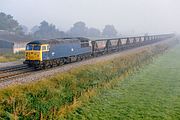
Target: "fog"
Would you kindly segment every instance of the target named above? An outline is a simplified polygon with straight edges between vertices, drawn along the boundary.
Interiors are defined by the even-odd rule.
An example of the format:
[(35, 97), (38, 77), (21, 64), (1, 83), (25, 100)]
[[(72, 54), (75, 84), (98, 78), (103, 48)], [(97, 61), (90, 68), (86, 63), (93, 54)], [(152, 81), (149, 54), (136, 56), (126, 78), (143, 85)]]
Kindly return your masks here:
[(180, 23), (180, 12), (179, 8), (180, 2), (179, 0), (0, 0), (0, 11), (7, 14), (11, 14), (19, 23), (27, 26), (30, 28), (35, 25), (39, 25), (41, 21), (45, 20), (56, 25), (60, 30), (68, 30), (75, 22), (80, 21), (85, 22), (87, 26), (94, 27), (98, 28), (102, 30), (106, 24), (112, 24), (115, 26), (119, 33), (144, 33), (148, 32), (151, 33), (176, 32), (174, 31), (180, 32), (179, 21)]

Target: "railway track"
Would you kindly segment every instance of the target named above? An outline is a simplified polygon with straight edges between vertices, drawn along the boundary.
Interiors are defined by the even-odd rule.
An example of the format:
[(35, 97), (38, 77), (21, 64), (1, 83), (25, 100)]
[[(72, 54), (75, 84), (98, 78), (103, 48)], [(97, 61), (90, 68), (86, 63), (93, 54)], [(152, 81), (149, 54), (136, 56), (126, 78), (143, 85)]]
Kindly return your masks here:
[(29, 67), (26, 65), (22, 65), (24, 64), (20, 65), (12, 66), (8, 67), (0, 68), (0, 82), (6, 81), (6, 80), (18, 77), (29, 74), (30, 72), (34, 71), (34, 69)]
[(27, 68), (27, 65), (22, 64), (20, 65), (12, 66), (0, 68), (0, 74), (13, 71), (15, 70), (19, 70)]

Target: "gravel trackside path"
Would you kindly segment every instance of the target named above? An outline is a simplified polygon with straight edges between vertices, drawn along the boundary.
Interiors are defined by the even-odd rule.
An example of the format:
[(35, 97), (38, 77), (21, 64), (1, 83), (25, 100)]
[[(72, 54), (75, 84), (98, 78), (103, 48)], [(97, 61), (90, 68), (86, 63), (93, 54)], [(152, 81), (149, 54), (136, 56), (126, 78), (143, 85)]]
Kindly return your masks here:
[(10, 62), (0, 63), (0, 68), (12, 66), (18, 65), (22, 64), (22, 61), (17, 61), (13, 62)]
[[(41, 79), (46, 78), (59, 73), (65, 72), (69, 70), (74, 68), (78, 68), (78, 67), (83, 65), (96, 64), (94, 63), (110, 60), (114, 58), (118, 57), (131, 53), (136, 52), (145, 48), (148, 47), (155, 45), (160, 44), (163, 42), (168, 42), (169, 40), (165, 40), (167, 41), (164, 41), (152, 44), (152, 45), (143, 46), (141, 47), (128, 50), (117, 53), (113, 53), (113, 54), (106, 55), (96, 58), (89, 59), (84, 61), (78, 62), (73, 63), (58, 67), (52, 68), (52, 69), (37, 71), (30, 73), (30, 74), (20, 78), (16, 78), (12, 80), (8, 80), (3, 82), (0, 82), (0, 88), (2, 88), (6, 87), (10, 85), (18, 84), (22, 84), (34, 81), (43, 80)], [(0, 67), (14, 65), (20, 64), (18, 63), (14, 62), (10, 64), (6, 63), (0, 64)], [(169, 39), (171, 40), (173, 39)]]

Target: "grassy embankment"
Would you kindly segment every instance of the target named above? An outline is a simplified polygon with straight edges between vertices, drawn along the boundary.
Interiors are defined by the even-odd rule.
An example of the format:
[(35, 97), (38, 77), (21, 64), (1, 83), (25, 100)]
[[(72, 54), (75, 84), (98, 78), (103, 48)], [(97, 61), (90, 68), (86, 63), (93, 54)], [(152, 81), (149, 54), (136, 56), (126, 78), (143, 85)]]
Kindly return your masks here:
[(116, 86), (112, 89), (101, 90), (100, 94), (92, 99), (81, 107), (78, 108), (73, 112), (68, 115), (68, 119), (93, 119), (109, 120), (113, 119), (124, 120), (133, 120), (131, 119), (138, 120), (142, 119), (149, 120), (155, 119), (158, 120), (180, 120), (180, 44), (176, 48), (171, 50), (171, 51), (155, 60), (153, 63), (147, 66), (142, 69), (136, 74), (130, 76), (124, 80), (118, 82)]
[(24, 56), (24, 52), (19, 52), (21, 53), (11, 54), (0, 54), (0, 63), (6, 62), (10, 62), (19, 60), (24, 58), (25, 54)]
[(168, 49), (169, 45), (165, 44), (160, 44), (162, 45), (157, 45), (153, 47), (148, 47), (141, 50), (132, 52), (118, 58), (108, 61), (99, 63), (92, 65), (88, 65), (68, 71), (69, 72), (59, 74), (55, 76), (38, 82), (26, 85), (21, 85), (11, 86), (0, 91), (0, 118), (6, 119), (10, 118), (15, 119), (47, 119), (56, 118), (60, 119), (61, 118), (66, 117), (67, 113), (79, 107), (83, 101), (87, 100), (92, 96), (94, 96), (99, 88), (103, 88), (110, 87), (116, 84), (119, 79), (123, 79), (125, 77), (130, 73), (137, 70), (144, 65), (149, 63), (153, 60), (152, 58), (163, 52)]

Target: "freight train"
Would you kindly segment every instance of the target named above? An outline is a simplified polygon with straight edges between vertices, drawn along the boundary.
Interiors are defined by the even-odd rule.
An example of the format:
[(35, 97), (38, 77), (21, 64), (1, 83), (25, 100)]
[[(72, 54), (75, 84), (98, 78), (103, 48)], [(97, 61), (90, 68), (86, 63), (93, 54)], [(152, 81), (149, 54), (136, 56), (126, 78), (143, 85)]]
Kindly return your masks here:
[(91, 40), (87, 38), (80, 37), (72, 38), (60, 38), (45, 40), (38, 40), (30, 42), (26, 45), (25, 58), (24, 64), (26, 64), (31, 67), (33, 67), (37, 69), (43, 69), (51, 67), (58, 66), (69, 63), (77, 61), (80, 61), (88, 58), (95, 57), (102, 55), (120, 51), (127, 49), (132, 49), (130, 48), (138, 47), (164, 40), (170, 38), (171, 38), (175, 35), (173, 34), (164, 34), (160, 35), (141, 36), (133, 37), (115, 38), (109, 39), (105, 39)]

